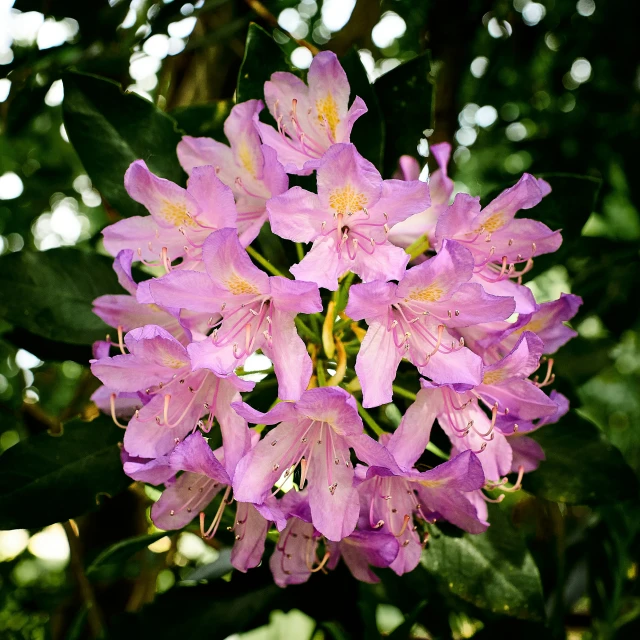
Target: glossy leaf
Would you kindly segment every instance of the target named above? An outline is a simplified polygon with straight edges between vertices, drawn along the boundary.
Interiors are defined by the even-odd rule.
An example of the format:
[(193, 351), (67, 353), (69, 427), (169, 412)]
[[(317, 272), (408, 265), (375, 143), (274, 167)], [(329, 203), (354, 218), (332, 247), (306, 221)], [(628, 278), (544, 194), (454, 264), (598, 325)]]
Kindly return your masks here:
[(43, 252), (20, 252), (0, 257), (0, 268), (5, 276), (0, 281), (0, 316), (14, 326), (46, 339), (77, 345), (89, 345), (96, 340), (103, 339), (111, 329), (92, 312), (92, 301), (100, 295), (122, 293), (115, 274), (112, 269), (112, 260), (103, 256), (81, 252), (70, 248), (61, 248)]
[(210, 103), (176, 108), (169, 114), (176, 120), (178, 128), (188, 135), (196, 137), (210, 137), (218, 141), (228, 144), (223, 128), (224, 122), (229, 114), (233, 106), (232, 100), (218, 100)]
[(88, 175), (109, 206), (123, 216), (144, 215), (147, 211), (128, 196), (124, 187), (123, 179), (125, 171), (134, 160), (143, 159), (152, 171), (162, 177), (181, 184), (186, 178), (177, 160), (176, 147), (181, 137), (174, 120), (151, 103), (138, 95), (124, 93), (119, 85), (109, 80), (95, 76), (76, 73), (66, 73), (63, 77), (65, 96), (63, 107), (64, 123), (70, 141), (80, 158)]
[(523, 619), (540, 620), (544, 615), (540, 577), (537, 567), (524, 542), (509, 521), (507, 515), (501, 509), (491, 509), (490, 514), (491, 525), (485, 533), (477, 535), (466, 534), (456, 537), (447, 536), (436, 526), (431, 526), (429, 543), (422, 561), (423, 565), (439, 584), (441, 590), (456, 596), (480, 609), (484, 609), (494, 613)]
[(158, 640), (171, 639), (178, 637), (190, 638), (205, 637), (209, 640), (223, 640), (232, 634), (241, 632), (256, 627), (256, 618), (260, 618), (265, 623), (268, 619), (268, 612), (284, 592), (274, 584), (251, 585), (250, 577), (235, 575), (231, 583), (219, 580), (195, 587), (177, 587), (157, 597), (152, 604), (146, 606), (137, 614), (124, 614), (115, 619), (111, 629), (113, 636), (125, 640), (152, 637)]
[(434, 88), (429, 76), (431, 69), (428, 53), (424, 53), (390, 71), (378, 79), (373, 86), (384, 118), (386, 130), (383, 168), (385, 177), (390, 177), (396, 168), (400, 156), (404, 154), (416, 156), (419, 143), (424, 136), (424, 130), (433, 128)]
[(531, 493), (548, 500), (573, 504), (609, 504), (613, 502), (633, 498), (638, 495), (638, 480), (618, 449), (608, 442), (600, 430), (592, 423), (571, 412), (556, 425), (548, 426), (531, 435), (545, 451), (546, 459), (535, 472), (525, 475), (524, 488)]
[(360, 154), (374, 164), (378, 169), (382, 171), (383, 162), (385, 135), (385, 127), (379, 103), (373, 86), (370, 82), (357, 50), (354, 47), (340, 61), (347, 75), (351, 91), (351, 102), (358, 96), (365, 101), (369, 112), (357, 119), (351, 134), (351, 142), (355, 144)]
[(123, 474), (118, 442), (122, 440), (123, 432), (104, 416), (90, 423), (75, 420), (65, 425), (62, 436), (52, 436), (44, 432), (20, 442), (0, 456), (0, 529), (35, 528), (77, 517), (97, 507), (101, 500), (124, 490), (132, 481)]
[(168, 535), (166, 531), (162, 531), (151, 534), (138, 536), (121, 541), (111, 546), (98, 555), (89, 566), (86, 571), (87, 576), (91, 576), (98, 573), (101, 569), (109, 565), (115, 565), (123, 563), (136, 553), (144, 549), (149, 545)]
[(269, 33), (255, 23), (250, 23), (245, 48), (245, 54), (239, 72), (236, 93), (236, 102), (240, 103), (252, 99), (264, 99), (264, 84), (275, 71), (291, 71), (285, 60), (284, 52)]
[(195, 569), (185, 577), (185, 581), (215, 580), (234, 570), (231, 564), (231, 548), (224, 548), (220, 550), (218, 558), (214, 561), (205, 565), (200, 566)]

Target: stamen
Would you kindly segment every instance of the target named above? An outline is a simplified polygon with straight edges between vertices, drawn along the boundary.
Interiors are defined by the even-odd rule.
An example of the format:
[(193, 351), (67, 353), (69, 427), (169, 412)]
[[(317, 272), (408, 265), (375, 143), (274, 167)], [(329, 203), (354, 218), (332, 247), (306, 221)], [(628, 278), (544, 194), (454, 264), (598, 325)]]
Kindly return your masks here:
[(161, 254), (161, 260), (167, 274), (170, 273), (171, 269), (171, 260), (169, 259), (167, 247), (162, 247)]
[(120, 324), (117, 328), (118, 334), (118, 345), (120, 349), (122, 354), (126, 355), (126, 353), (123, 340), (123, 328)]
[(541, 388), (550, 384), (555, 380), (555, 374), (552, 374), (553, 365), (554, 363), (554, 359), (550, 358), (547, 363), (547, 370), (546, 375), (543, 381), (539, 383), (536, 383), (539, 388)]
[(115, 405), (116, 393), (112, 393), (110, 396), (110, 402), (111, 416), (113, 421), (117, 426), (121, 428), (126, 429), (127, 425), (121, 424), (118, 420), (116, 416), (115, 409)]
[(319, 571), (323, 569), (329, 559), (331, 555), (329, 551), (326, 551), (324, 557), (316, 567), (310, 569), (311, 573), (314, 573)]

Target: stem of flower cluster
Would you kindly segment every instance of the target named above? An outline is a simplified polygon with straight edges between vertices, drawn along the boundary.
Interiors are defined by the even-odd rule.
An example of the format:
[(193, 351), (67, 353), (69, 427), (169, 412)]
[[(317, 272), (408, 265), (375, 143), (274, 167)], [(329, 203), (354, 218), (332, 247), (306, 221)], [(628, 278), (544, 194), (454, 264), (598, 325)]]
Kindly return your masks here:
[(252, 247), (248, 246), (246, 249), (247, 253), (265, 268), (269, 272), (273, 275), (277, 276), (286, 277), (291, 279), (293, 277), (289, 274), (285, 274), (280, 271), (274, 266), (264, 257)]
[(377, 423), (373, 417), (366, 411), (360, 402), (356, 399), (358, 411), (363, 420), (371, 429), (378, 437), (386, 433)]
[(428, 239), (425, 235), (421, 236), (404, 250), (410, 255), (412, 260), (426, 252), (430, 248), (430, 244)]
[(335, 316), (335, 310), (336, 304), (335, 300), (331, 300), (328, 304), (325, 318), (322, 329), (322, 342), (324, 351), (327, 358), (332, 359), (335, 353), (335, 345), (333, 331)]
[(392, 385), (392, 389), (394, 393), (409, 400), (414, 401), (416, 400), (417, 396), (416, 394), (396, 385)]

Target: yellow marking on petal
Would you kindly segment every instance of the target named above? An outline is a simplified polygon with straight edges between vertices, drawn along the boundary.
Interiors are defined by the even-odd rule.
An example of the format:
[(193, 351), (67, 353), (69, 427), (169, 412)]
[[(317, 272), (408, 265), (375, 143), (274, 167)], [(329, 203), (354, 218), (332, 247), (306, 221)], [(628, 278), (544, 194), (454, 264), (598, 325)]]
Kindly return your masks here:
[(260, 292), (256, 286), (234, 273), (231, 277), (226, 280), (226, 286), (233, 295), (254, 294), (259, 296)]
[(174, 356), (169, 354), (165, 354), (162, 358), (162, 362), (163, 366), (174, 369), (179, 369), (185, 367), (188, 363)]
[(485, 232), (492, 233), (498, 230), (504, 226), (507, 221), (502, 213), (498, 212), (490, 216), (485, 221), (474, 233), (479, 233), (481, 229)]
[(246, 140), (243, 139), (239, 146), (238, 153), (238, 157), (242, 166), (252, 177), (256, 177), (257, 171), (254, 162), (254, 158), (250, 148)]
[(422, 480), (418, 481), (419, 483), (420, 484), (428, 488), (434, 488), (439, 487), (445, 484), (447, 480), (443, 479), (439, 480)]
[(539, 319), (532, 319), (526, 324), (514, 330), (511, 335), (515, 336), (519, 336), (526, 331), (530, 331), (535, 333), (539, 333), (541, 331), (546, 328), (547, 324), (546, 319), (541, 318)]
[(175, 226), (175, 227), (188, 226), (193, 228), (198, 226), (196, 222), (189, 216), (186, 203), (182, 202), (173, 202), (165, 199), (159, 213), (166, 222)]
[(441, 298), (445, 291), (435, 282), (425, 288), (412, 290), (407, 299), (422, 302), (436, 302)]
[(483, 379), (483, 384), (490, 385), (495, 384), (501, 382), (504, 378), (504, 372), (501, 370), (491, 370), (493, 371), (488, 371), (484, 374)]
[(332, 94), (328, 93), (324, 99), (320, 99), (316, 101), (316, 107), (318, 114), (318, 120), (322, 125), (326, 121), (329, 128), (334, 139), (336, 138), (337, 127), (340, 122), (337, 106)]
[(349, 184), (345, 186), (331, 191), (329, 198), (329, 203), (332, 209), (338, 214), (347, 215), (355, 213), (361, 210), (366, 206), (368, 201), (364, 193), (358, 192)]

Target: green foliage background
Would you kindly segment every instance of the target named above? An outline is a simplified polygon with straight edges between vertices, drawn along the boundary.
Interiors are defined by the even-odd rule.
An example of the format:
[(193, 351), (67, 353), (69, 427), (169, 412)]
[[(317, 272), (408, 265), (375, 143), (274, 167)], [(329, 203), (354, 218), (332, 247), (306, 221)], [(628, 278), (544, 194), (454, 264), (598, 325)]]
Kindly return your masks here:
[[(0, 72), (11, 81), (9, 96), (0, 105), (0, 176), (13, 171), (25, 186), (19, 197), (0, 201), (0, 455), (0, 529), (23, 529), (30, 543), (12, 555), (0, 530), (0, 636), (10, 638), (83, 638), (102, 634), (115, 638), (223, 638), (248, 631), (244, 638), (490, 638), (516, 637), (625, 638), (640, 634), (640, 508), (637, 479), (640, 472), (640, 333), (638, 300), (640, 232), (640, 70), (637, 53), (638, 4), (617, 0), (541, 0), (544, 16), (532, 21), (528, 0), (358, 0), (345, 27), (332, 34), (322, 30), (323, 0), (201, 1), (16, 0), (14, 10), (41, 12), (49, 20), (74, 19), (79, 29), (66, 43), (40, 50), (33, 42), (15, 40)], [(448, 526), (434, 527), (423, 565), (402, 579), (385, 570), (379, 586), (356, 583), (343, 568), (284, 591), (273, 585), (266, 565), (246, 575), (231, 573), (227, 551), (203, 545), (190, 533), (166, 537), (153, 529), (146, 515), (154, 492), (130, 484), (121, 471), (117, 443), (122, 433), (106, 417), (93, 420), (88, 398), (97, 385), (87, 367), (91, 343), (109, 331), (90, 311), (94, 296), (120, 291), (108, 260), (100, 249), (99, 232), (108, 223), (140, 211), (123, 189), (122, 176), (130, 161), (142, 157), (158, 175), (183, 183), (174, 148), (183, 133), (223, 138), (222, 123), (235, 99), (261, 97), (263, 83), (274, 70), (289, 69), (298, 44), (274, 23), (283, 10), (296, 8), (308, 24), (307, 41), (340, 54), (354, 93), (366, 100), (370, 112), (355, 125), (353, 142), (389, 178), (400, 153), (416, 154), (421, 139), (432, 129), (429, 141), (453, 141), (455, 152), (451, 170), (459, 187), (486, 198), (525, 171), (546, 176), (554, 191), (535, 211), (535, 217), (565, 231), (560, 252), (539, 260), (529, 278), (540, 302), (570, 291), (585, 299), (574, 325), (580, 334), (556, 357), (556, 388), (570, 398), (573, 411), (558, 424), (537, 433), (548, 460), (525, 480), (524, 490), (491, 509), (489, 532), (480, 536), (463, 535)], [(198, 19), (182, 50), (163, 59), (146, 90), (150, 101), (122, 90), (132, 86), (133, 63), (153, 35), (176, 33), (174, 24), (191, 16)], [(69, 559), (47, 559), (33, 542), (40, 529), (62, 521), (71, 546)], [(401, 16), (407, 29), (385, 48), (376, 47), (371, 31), (388, 10)], [(257, 244), (277, 264), (289, 249), (265, 232)], [(407, 402), (400, 397), (375, 417), (391, 427)], [(371, 86), (357, 50), (364, 50), (376, 73), (391, 69)], [(590, 62), (589, 79), (579, 83), (570, 71), (578, 58)], [(64, 233), (62, 211), (81, 230), (71, 239)], [(50, 87), (62, 79), (65, 102), (53, 99)], [(66, 519), (74, 518), (81, 534), (78, 539)]]

